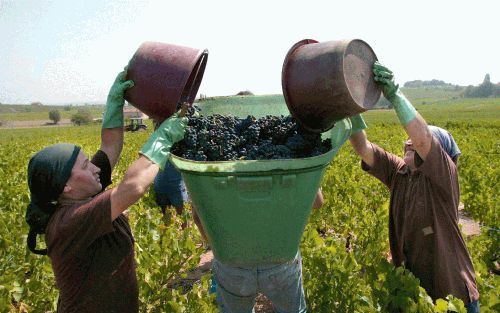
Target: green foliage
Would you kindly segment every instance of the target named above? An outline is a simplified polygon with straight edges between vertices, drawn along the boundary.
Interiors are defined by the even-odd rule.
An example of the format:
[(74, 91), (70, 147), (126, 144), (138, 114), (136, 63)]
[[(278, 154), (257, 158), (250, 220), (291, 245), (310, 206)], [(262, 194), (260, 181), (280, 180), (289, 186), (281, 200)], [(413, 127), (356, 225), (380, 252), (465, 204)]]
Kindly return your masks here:
[(474, 267), (476, 271), (476, 278), (480, 294), (481, 312), (500, 312), (500, 300), (498, 296), (498, 289), (500, 285), (500, 277), (491, 273), (493, 269), (496, 269), (500, 260), (500, 252), (498, 248), (500, 245), (500, 233), (498, 228), (492, 228), (485, 226), (487, 227), (482, 227), (482, 234), (467, 241), (467, 246), (472, 258)]
[(72, 123), (78, 126), (90, 123), (92, 120), (92, 115), (89, 109), (79, 109), (78, 112), (73, 115), (72, 114), (71, 121)]
[[(347, 143), (327, 168), (321, 184), (325, 198), (325, 206), (313, 211), (301, 242), (304, 286), (310, 312), (389, 312), (400, 309), (404, 312), (464, 312), (461, 301), (451, 297), (432, 302), (415, 277), (403, 268), (395, 268), (388, 260), (388, 207), (389, 193), (385, 187), (360, 169), (360, 160)], [(26, 181), (26, 168), (31, 155), (45, 146), (58, 142), (70, 142), (81, 145), (86, 153), (91, 155), (99, 148), (100, 125), (92, 124), (78, 127), (27, 129), (1, 129), (0, 134), (0, 265), (0, 312), (40, 312), (55, 311), (58, 294), (49, 259), (29, 253), (26, 248), (27, 226), (23, 218), (29, 197)], [(481, 312), (500, 312), (500, 301), (498, 297), (500, 278), (492, 272), (498, 262), (500, 241), (498, 229), (498, 182), (500, 163), (499, 151), (500, 111), (494, 99), (460, 99), (455, 101), (444, 100), (432, 105), (417, 105), (417, 109), (430, 123), (447, 128), (454, 136), (462, 151), (459, 166), (461, 198), (467, 212), (484, 225), (481, 236), (465, 239), (475, 267), (481, 299)], [(206, 275), (189, 290), (172, 284), (196, 266), (203, 251), (201, 238), (188, 209), (180, 218), (163, 218), (155, 204), (151, 193), (129, 208), (130, 222), (136, 242), (137, 273), (140, 291), (140, 312), (217, 312), (213, 297), (208, 295), (210, 274)], [(405, 134), (392, 110), (381, 110), (364, 113), (370, 139), (389, 151), (400, 155)], [(113, 174), (114, 184), (120, 181), (150, 132), (125, 132), (125, 144), (121, 160)], [(235, 97), (226, 103), (229, 113), (231, 104), (242, 106), (257, 104), (252, 102), (246, 104), (242, 98), (258, 101), (259, 96), (249, 97)], [(281, 101), (273, 96), (263, 96), (271, 105), (279, 105)], [(180, 227), (182, 221), (191, 221), (183, 232)]]
[(372, 297), (370, 296), (371, 290), (370, 286), (365, 283), (361, 265), (357, 262), (353, 252), (347, 250), (341, 241), (338, 241), (333, 238), (324, 239), (319, 236), (315, 229), (311, 227), (307, 227), (303, 237), (302, 247), (303, 261), (303, 275), (304, 287), (307, 298), (307, 302), (312, 312), (376, 312)]
[(50, 111), (49, 112), (49, 119), (52, 120), (56, 125), (61, 119), (61, 115), (59, 111), (60, 110), (52, 110)]
[(288, 111), (282, 95), (263, 95), (261, 96), (234, 96), (220, 97), (206, 98), (196, 104), (202, 109), (201, 114), (205, 115), (209, 115), (213, 113), (213, 111), (220, 112), (226, 112), (229, 114), (244, 117), (248, 116), (249, 106), (258, 106), (262, 109), (257, 114), (253, 114), (257, 117), (261, 117), (267, 115), (289, 115)]

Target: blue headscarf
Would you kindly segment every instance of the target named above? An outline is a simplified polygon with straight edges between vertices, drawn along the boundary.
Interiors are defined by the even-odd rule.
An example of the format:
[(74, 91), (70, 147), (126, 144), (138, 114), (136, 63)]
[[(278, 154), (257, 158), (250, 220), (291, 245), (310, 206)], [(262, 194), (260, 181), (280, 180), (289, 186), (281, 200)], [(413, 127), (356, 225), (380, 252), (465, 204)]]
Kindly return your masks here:
[(26, 221), (29, 225), (30, 229), (27, 240), (28, 248), (33, 252), (37, 254), (47, 254), (47, 249), (39, 250), (36, 249), (36, 238), (37, 234), (43, 234), (50, 218), (55, 211), (59, 195), (63, 192), (66, 183), (70, 177), (72, 169), (81, 148), (72, 144), (63, 143), (59, 143), (45, 148), (38, 152), (30, 159), (28, 167), (28, 184), (30, 191), (30, 202), (26, 211)]
[(435, 126), (430, 125), (428, 126), (431, 131), (433, 135), (439, 142), (442, 148), (450, 157), (455, 163), (461, 152), (453, 137), (449, 132), (442, 128)]

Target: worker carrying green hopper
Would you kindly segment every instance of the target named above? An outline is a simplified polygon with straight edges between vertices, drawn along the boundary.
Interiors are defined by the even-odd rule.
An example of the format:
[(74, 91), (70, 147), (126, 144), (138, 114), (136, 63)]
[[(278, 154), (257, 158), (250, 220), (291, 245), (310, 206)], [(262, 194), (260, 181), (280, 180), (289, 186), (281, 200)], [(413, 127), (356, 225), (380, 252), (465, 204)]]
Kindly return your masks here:
[(394, 81), (392, 72), (384, 66), (376, 62), (373, 68), (375, 79), (381, 87), (384, 95), (392, 104), (409, 138), (405, 142), (403, 147), (404, 157), (401, 158), (368, 141), (365, 131), (366, 125), (362, 117), (358, 115), (351, 118), (353, 128), (350, 142), (362, 160), (362, 168), (385, 184), (390, 190), (390, 203), (389, 236), (392, 259), (395, 266), (405, 266), (419, 279), (421, 284), (433, 299), (444, 298), (450, 294), (461, 299), (467, 307), (468, 312), (479, 312), (479, 295), (475, 279), (475, 273), (472, 262), (458, 225), (459, 190), (457, 164), (460, 151), (451, 134), (442, 128), (429, 125), (406, 98)]
[[(348, 118), (337, 122), (330, 133), (325, 134), (332, 148), (321, 155), (291, 159), (262, 159), (214, 161), (199, 161), (185, 158), (175, 155), (175, 146), (170, 161), (180, 170), (213, 251), (212, 273), (217, 285), (216, 291), (219, 308), (223, 312), (252, 312), (257, 294), (262, 293), (270, 299), (277, 312), (306, 312), (306, 306), (302, 281), (302, 264), (299, 249), (300, 240), (312, 207), (320, 207), (324, 200), (319, 187), (326, 168), (350, 135), (350, 122)], [(185, 133), (193, 133), (191, 129)], [(255, 112), (245, 112), (250, 115)]]
[[(252, 312), (258, 292), (264, 294), (272, 303), (273, 307), (276, 312), (306, 312), (306, 304), (302, 278), (302, 262), (300, 251), (298, 251), (292, 260), (276, 264), (246, 267), (241, 267), (224, 264), (215, 257), (212, 264), (213, 276), (217, 284), (216, 291), (217, 301), (221, 312)], [(323, 203), (323, 195), (319, 189), (311, 208), (316, 209), (321, 207)]]

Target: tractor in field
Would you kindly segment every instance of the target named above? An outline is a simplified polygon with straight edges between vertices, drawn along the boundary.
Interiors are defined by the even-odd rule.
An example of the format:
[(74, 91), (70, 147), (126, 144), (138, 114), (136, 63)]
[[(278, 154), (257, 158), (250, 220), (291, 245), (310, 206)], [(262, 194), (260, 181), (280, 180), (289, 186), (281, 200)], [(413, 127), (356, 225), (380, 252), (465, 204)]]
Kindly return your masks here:
[(143, 119), (142, 117), (134, 117), (127, 120), (129, 121), (127, 125), (124, 128), (125, 131), (133, 131), (131, 132), (139, 131), (143, 131), (147, 130), (147, 126), (148, 125), (144, 124)]

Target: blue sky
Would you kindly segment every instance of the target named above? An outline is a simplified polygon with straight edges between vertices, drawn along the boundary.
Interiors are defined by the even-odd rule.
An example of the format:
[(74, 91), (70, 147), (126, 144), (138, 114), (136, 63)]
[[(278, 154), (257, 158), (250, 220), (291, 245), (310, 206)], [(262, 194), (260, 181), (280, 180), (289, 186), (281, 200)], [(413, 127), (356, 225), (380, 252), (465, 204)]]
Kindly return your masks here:
[(494, 0), (458, 1), (445, 0), (399, 1), (273, 1), (269, 0), (241, 1), (34, 1), (0, 1), (0, 103), (28, 103), (34, 101), (45, 103), (75, 103), (104, 101), (113, 79), (143, 41), (157, 41), (209, 50), (208, 65), (199, 92), (209, 96), (230, 95), (248, 89), (257, 94), (281, 93), (281, 67), (288, 49), (297, 41), (308, 38), (324, 41), (359, 38), (365, 40), (374, 50), (380, 60), (394, 71), (398, 82), (419, 79), (440, 79), (450, 83), (464, 85), (479, 84), (488, 72), (494, 82), (500, 82), (500, 47), (498, 19), (500, 4)]

